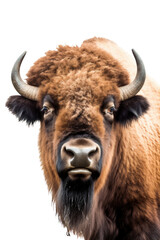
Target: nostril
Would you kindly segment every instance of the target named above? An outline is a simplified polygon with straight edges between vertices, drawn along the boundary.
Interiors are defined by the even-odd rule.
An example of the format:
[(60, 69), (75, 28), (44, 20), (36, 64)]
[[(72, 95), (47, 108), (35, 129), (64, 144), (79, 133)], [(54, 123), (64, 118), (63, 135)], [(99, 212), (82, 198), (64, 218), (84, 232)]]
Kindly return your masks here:
[(99, 161), (101, 152), (100, 153), (100, 148), (97, 146), (96, 148), (91, 150), (88, 155), (89, 160), (95, 164)]
[(98, 153), (98, 147), (95, 148), (97, 149), (93, 149), (89, 152), (88, 157), (91, 158), (97, 153)]
[(64, 145), (61, 149), (61, 154), (60, 152), (61, 159), (66, 166), (67, 163), (67, 166), (70, 162), (71, 161), (73, 160), (75, 155), (74, 156), (74, 152), (70, 149), (66, 148), (68, 147)]
[(64, 151), (67, 156), (72, 159), (72, 157), (73, 159), (75, 154), (73, 153), (75, 152), (71, 150), (73, 149), (68, 149), (65, 145), (64, 147)]

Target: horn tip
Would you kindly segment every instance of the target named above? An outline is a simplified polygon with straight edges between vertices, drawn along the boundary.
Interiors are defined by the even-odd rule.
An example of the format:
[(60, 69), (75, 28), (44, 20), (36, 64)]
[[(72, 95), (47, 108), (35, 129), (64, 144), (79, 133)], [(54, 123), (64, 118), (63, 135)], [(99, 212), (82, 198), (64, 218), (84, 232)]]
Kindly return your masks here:
[(132, 49), (132, 52), (134, 56), (137, 55), (138, 55), (136, 51), (134, 50), (136, 49)]
[(20, 55), (24, 58), (27, 52), (28, 51), (25, 51)]

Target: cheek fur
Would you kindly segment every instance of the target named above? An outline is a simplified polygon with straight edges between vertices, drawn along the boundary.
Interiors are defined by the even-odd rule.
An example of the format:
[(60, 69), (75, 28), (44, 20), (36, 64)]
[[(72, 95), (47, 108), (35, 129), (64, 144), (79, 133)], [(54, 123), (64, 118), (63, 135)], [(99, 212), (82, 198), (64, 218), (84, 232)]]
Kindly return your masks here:
[(95, 183), (95, 192), (97, 195), (99, 191), (103, 188), (107, 181), (107, 178), (111, 168), (112, 160), (114, 149), (114, 145), (115, 139), (111, 124), (110, 126), (105, 124), (105, 130), (104, 137), (103, 137), (101, 142), (103, 151), (102, 156), (102, 169), (101, 174), (97, 181)]
[(45, 179), (47, 183), (48, 187), (48, 189), (52, 191), (53, 195), (53, 200), (55, 197), (55, 195), (58, 190), (60, 183), (60, 182), (56, 169), (55, 165), (56, 157), (56, 153), (55, 148), (56, 150), (56, 144), (54, 147), (53, 140), (53, 132), (50, 133), (50, 135), (47, 134), (45, 124), (46, 123), (42, 122), (39, 136), (39, 144), (40, 156), (42, 167), (44, 171)]

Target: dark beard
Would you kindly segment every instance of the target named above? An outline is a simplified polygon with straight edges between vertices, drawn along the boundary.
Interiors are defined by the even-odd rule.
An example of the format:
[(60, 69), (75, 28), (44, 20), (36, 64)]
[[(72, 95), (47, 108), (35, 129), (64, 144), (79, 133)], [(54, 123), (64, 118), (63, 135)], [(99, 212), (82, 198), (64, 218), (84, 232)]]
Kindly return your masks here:
[(92, 178), (86, 181), (78, 180), (73, 181), (71, 180), (67, 177), (66, 179), (61, 182), (61, 186), (58, 194), (57, 205), (57, 211), (59, 215), (60, 219), (64, 225), (68, 227), (69, 230), (78, 231), (80, 231), (80, 227), (83, 222), (85, 221), (92, 204), (93, 192), (93, 182)]

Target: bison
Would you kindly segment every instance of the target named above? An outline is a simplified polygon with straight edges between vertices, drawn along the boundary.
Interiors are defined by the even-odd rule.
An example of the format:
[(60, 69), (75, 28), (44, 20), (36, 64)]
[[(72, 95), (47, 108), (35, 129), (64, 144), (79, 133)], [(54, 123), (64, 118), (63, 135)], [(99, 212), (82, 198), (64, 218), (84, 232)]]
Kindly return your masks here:
[(112, 41), (101, 38), (95, 38), (84, 41), (80, 47), (61, 46), (55, 51), (49, 51), (32, 66), (27, 75), (27, 84), (22, 80), (20, 74), (20, 68), (25, 52), (15, 62), (12, 72), (12, 81), (15, 88), (20, 95), (10, 97), (6, 104), (10, 111), (18, 117), (19, 121), (26, 121), (29, 125), (39, 120), (41, 124), (39, 138), (40, 157), (46, 181), (56, 206), (56, 211), (60, 220), (66, 228), (79, 236), (83, 236), (85, 240), (160, 240), (160, 90), (145, 73), (145, 67), (139, 55), (133, 50), (133, 57), (126, 53)]

